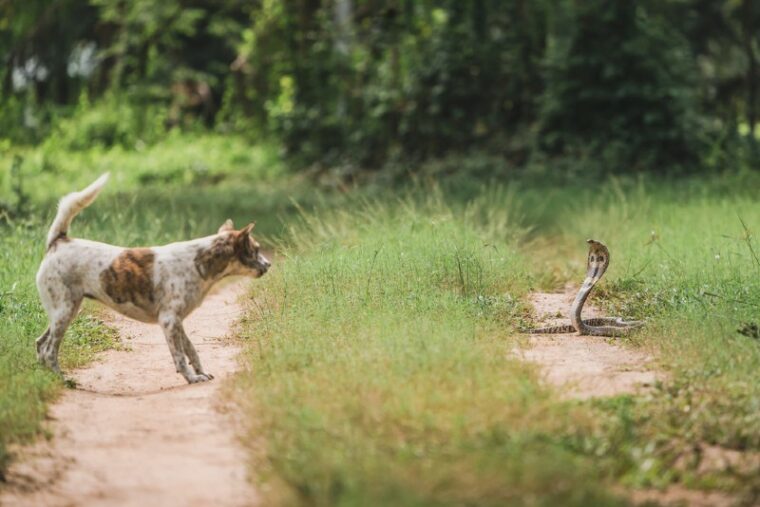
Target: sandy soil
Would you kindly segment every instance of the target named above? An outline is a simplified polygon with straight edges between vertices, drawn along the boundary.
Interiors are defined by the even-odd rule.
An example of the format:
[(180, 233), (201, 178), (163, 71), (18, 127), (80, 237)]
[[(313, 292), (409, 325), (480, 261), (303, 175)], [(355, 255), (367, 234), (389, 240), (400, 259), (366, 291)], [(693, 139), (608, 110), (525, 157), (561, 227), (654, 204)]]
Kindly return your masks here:
[(636, 505), (658, 505), (670, 507), (729, 507), (738, 505), (736, 499), (728, 495), (718, 492), (706, 492), (689, 490), (677, 485), (673, 485), (664, 490), (640, 490), (629, 493), (631, 501)]
[[(73, 373), (78, 389), (68, 390), (51, 408), (48, 429), (53, 438), (18, 450), (19, 456), (7, 473), (8, 482), (0, 491), (0, 506), (44, 506), (57, 507), (90, 506), (246, 506), (258, 504), (257, 495), (248, 481), (244, 454), (234, 437), (236, 428), (234, 407), (225, 406), (219, 391), (225, 379), (240, 367), (236, 359), (240, 347), (228, 336), (243, 311), (238, 300), (245, 290), (245, 280), (221, 286), (185, 322), (186, 330), (196, 346), (207, 371), (217, 377), (211, 382), (189, 385), (175, 371), (163, 336), (158, 326), (139, 323), (111, 313), (110, 324), (119, 329), (126, 350), (105, 352), (95, 364)], [(637, 392), (653, 384), (658, 379), (647, 354), (615, 344), (615, 339), (566, 335), (530, 335), (526, 346), (515, 349), (513, 353), (542, 367), (546, 380), (571, 399)], [(654, 501), (667, 505), (731, 505), (730, 496), (694, 492), (675, 486), (665, 491), (629, 491), (634, 504)], [(548, 325), (567, 322), (573, 291), (562, 294), (535, 293), (531, 299), (538, 315)], [(584, 317), (597, 315), (590, 304), (584, 311)]]
[[(564, 396), (581, 399), (600, 396), (609, 396), (635, 392), (652, 385), (657, 379), (657, 375), (650, 365), (653, 358), (642, 352), (616, 344), (614, 339), (601, 337), (579, 336), (572, 334), (528, 335), (528, 346), (515, 349), (514, 353), (525, 360), (540, 364), (547, 382), (558, 387)], [(533, 293), (531, 301), (540, 319), (547, 325), (569, 324), (569, 310), (576, 291), (570, 289), (564, 293)], [(584, 309), (583, 318), (600, 316), (595, 308), (587, 304)]]
[(0, 504), (10, 506), (205, 506), (248, 506), (256, 503), (256, 494), (248, 482), (244, 454), (235, 439), (234, 411), (224, 406), (219, 391), (224, 382), (239, 367), (236, 357), (240, 349), (228, 335), (243, 311), (238, 300), (247, 285), (245, 281), (236, 281), (223, 286), (206, 298), (203, 305), (185, 320), (185, 329), (196, 347), (206, 370), (216, 376), (212, 382), (189, 385), (175, 372), (163, 334), (158, 326), (139, 323), (110, 313), (111, 324), (119, 330), (126, 350), (105, 352), (92, 366), (72, 373), (78, 388), (69, 390), (51, 408), (49, 430), (53, 438), (23, 449), (8, 473), (8, 484), (0, 493)]
[[(652, 364), (653, 358), (641, 351), (619, 345), (614, 338), (579, 336), (572, 334), (528, 335), (526, 345), (513, 351), (518, 356), (541, 366), (547, 382), (558, 387), (565, 397), (581, 399), (630, 393), (638, 393), (653, 385), (664, 374), (655, 370)], [(737, 498), (725, 493), (690, 490), (680, 485), (672, 485), (664, 490), (620, 490), (620, 494), (626, 496), (635, 504), (654, 504), (667, 506), (724, 507), (737, 504)], [(569, 323), (569, 310), (576, 291), (575, 287), (568, 287), (565, 293), (534, 293), (530, 299), (541, 321), (549, 326)], [(754, 470), (760, 457), (706, 445), (702, 450), (701, 471), (720, 470), (730, 467), (740, 470)], [(598, 310), (591, 305), (585, 305), (583, 318), (600, 316)]]

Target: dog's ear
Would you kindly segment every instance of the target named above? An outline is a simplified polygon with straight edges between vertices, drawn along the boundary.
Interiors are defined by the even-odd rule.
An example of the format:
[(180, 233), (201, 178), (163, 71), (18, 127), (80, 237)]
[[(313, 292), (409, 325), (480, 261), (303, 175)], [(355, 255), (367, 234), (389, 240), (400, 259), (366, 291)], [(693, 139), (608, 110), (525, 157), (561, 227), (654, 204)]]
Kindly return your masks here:
[(231, 219), (228, 218), (218, 229), (218, 233), (221, 233), (234, 230), (234, 225)]
[(240, 233), (241, 237), (245, 237), (249, 235), (254, 228), (255, 226), (255, 222), (251, 222), (240, 231)]

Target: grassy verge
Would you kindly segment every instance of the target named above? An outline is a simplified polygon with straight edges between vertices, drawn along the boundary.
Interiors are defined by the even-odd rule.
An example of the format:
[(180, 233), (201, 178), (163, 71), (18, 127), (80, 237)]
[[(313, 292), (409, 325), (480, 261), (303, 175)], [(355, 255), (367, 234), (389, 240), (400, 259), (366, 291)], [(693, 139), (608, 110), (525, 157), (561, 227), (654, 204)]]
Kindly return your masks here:
[(250, 440), (258, 470), (267, 470), (277, 480), (261, 488), (272, 495), (267, 501), (313, 505), (494, 505), (517, 504), (612, 505), (618, 502), (603, 490), (604, 464), (573, 450), (596, 431), (597, 422), (583, 409), (559, 402), (539, 383), (534, 370), (510, 357), (512, 327), (524, 312), (519, 302), (529, 286), (529, 275), (515, 246), (524, 235), (518, 224), (503, 220), (486, 231), (482, 217), (486, 210), (510, 212), (487, 199), (452, 209), (435, 198), (358, 206), (354, 211), (309, 218), (291, 230), (279, 268), (256, 290), (255, 324), (249, 328), (251, 371), (241, 382), (253, 423)]
[[(47, 322), (38, 299), (33, 277), (42, 255), (41, 242), (43, 237), (38, 231), (23, 227), (19, 227), (12, 230), (4, 229), (0, 242), (0, 476), (10, 457), (7, 448), (8, 443), (28, 440), (39, 431), (39, 425), (44, 416), (47, 402), (59, 392), (62, 386), (60, 378), (36, 364), (34, 341), (45, 329)], [(113, 346), (115, 342), (113, 332), (101, 324), (95, 316), (88, 314), (77, 319), (71, 327), (61, 355), (62, 368), (75, 368), (86, 364), (97, 352)]]
[[(249, 446), (271, 502), (313, 505), (555, 504), (574, 505), (619, 503), (608, 491), (623, 487), (663, 487), (670, 484), (727, 491), (740, 501), (754, 502), (758, 495), (757, 465), (709, 466), (704, 446), (750, 455), (759, 451), (758, 340), (735, 332), (744, 323), (756, 322), (760, 289), (753, 241), (737, 217), (751, 229), (760, 227), (760, 207), (743, 178), (727, 183), (716, 180), (669, 183), (610, 181), (593, 193), (576, 187), (550, 191), (527, 187), (516, 193), (493, 188), (466, 205), (448, 205), (442, 200), (403, 200), (351, 207), (349, 212), (312, 215), (289, 232), (279, 265), (258, 290), (249, 334), (252, 369), (241, 382), (252, 422)], [(583, 275), (586, 237), (604, 239), (613, 250), (613, 266), (598, 294), (611, 311), (649, 319), (647, 332), (625, 343), (652, 350), (668, 378), (650, 394), (580, 402), (561, 402), (542, 386), (531, 369), (508, 358), (521, 312), (519, 301), (529, 285), (551, 287)]]
[(552, 229), (556, 244), (567, 245), (587, 236), (604, 238), (612, 249), (613, 263), (603, 293), (610, 312), (647, 318), (652, 322), (645, 332), (633, 339), (633, 344), (646, 348), (656, 356), (662, 369), (668, 371), (668, 378), (649, 398), (632, 400), (637, 425), (630, 442), (642, 442), (642, 466), (630, 468), (626, 477), (632, 484), (661, 486), (675, 481), (693, 487), (731, 491), (751, 503), (760, 497), (760, 338), (752, 329), (760, 322), (760, 202), (756, 190), (760, 182), (755, 174), (717, 180), (684, 181), (674, 186), (641, 182), (627, 187), (616, 183), (608, 184), (595, 201), (581, 194), (580, 199), (587, 204), (558, 214)]
[(283, 180), (283, 168), (274, 149), (266, 145), (252, 146), (239, 137), (230, 135), (196, 135), (173, 133), (156, 145), (145, 145), (130, 149), (117, 146), (108, 148), (96, 147), (86, 150), (66, 150), (51, 138), (39, 147), (9, 147), (0, 163), (0, 196), (10, 199), (12, 186), (20, 185), (22, 194), (34, 204), (58, 198), (64, 187), (83, 188), (103, 172), (112, 171), (111, 186), (121, 190), (148, 189), (157, 187), (172, 189), (192, 187), (207, 187), (222, 183), (250, 188), (258, 186), (264, 189)]
[[(727, 491), (750, 503), (759, 497), (758, 466), (707, 466), (706, 448), (749, 455), (760, 452), (760, 345), (751, 332), (760, 304), (760, 246), (751, 233), (760, 230), (757, 175), (667, 183), (611, 180), (593, 189), (528, 182), (484, 187), (469, 182), (440, 191), (413, 191), (401, 199), (387, 190), (367, 188), (348, 196), (326, 193), (285, 172), (271, 149), (250, 147), (236, 137), (180, 136), (137, 150), (114, 149), (67, 152), (50, 143), (36, 149), (16, 148), (16, 170), (11, 156), (0, 162), (0, 359), (0, 470), (7, 460), (7, 445), (36, 435), (48, 401), (62, 388), (59, 380), (35, 364), (33, 341), (46, 326), (33, 281), (56, 198), (110, 169), (114, 178), (102, 197), (74, 222), (73, 235), (124, 245), (156, 244), (212, 233), (227, 216), (242, 224), (257, 219), (257, 233), (279, 243), (277, 268), (258, 284), (249, 329), (251, 371), (242, 378), (239, 392), (252, 422), (249, 444), (269, 502), (325, 505), (450, 504), (613, 505), (621, 501), (608, 492), (616, 486), (656, 487), (674, 484)], [(532, 287), (554, 288), (583, 274), (585, 237), (604, 239), (613, 252), (613, 265), (598, 293), (612, 313), (649, 318), (647, 332), (625, 343), (649, 349), (669, 376), (651, 394), (578, 403), (557, 400), (532, 368), (510, 358), (516, 328), (527, 314), (520, 298)], [(112, 346), (112, 337), (90, 312), (72, 326), (63, 347), (65, 367), (84, 365), (96, 351)], [(735, 332), (747, 325), (747, 336)]]

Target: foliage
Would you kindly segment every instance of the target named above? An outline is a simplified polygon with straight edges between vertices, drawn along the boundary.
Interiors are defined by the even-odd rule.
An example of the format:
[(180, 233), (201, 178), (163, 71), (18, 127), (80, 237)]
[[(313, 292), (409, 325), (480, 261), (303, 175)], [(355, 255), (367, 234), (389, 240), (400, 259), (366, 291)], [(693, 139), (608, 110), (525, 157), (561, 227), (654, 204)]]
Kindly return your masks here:
[(59, 119), (54, 125), (52, 135), (45, 140), (46, 145), (59, 145), (69, 150), (86, 150), (99, 147), (110, 147), (114, 146), (133, 147), (138, 143), (151, 144), (165, 135), (164, 122), (166, 115), (165, 109), (143, 105), (139, 107), (132, 101), (122, 97), (108, 96), (103, 98), (95, 104), (91, 104), (86, 96), (82, 96), (78, 105), (71, 115)]
[(700, 125), (697, 120), (696, 95), (693, 91), (696, 69), (685, 40), (679, 37), (662, 19), (652, 16), (652, 5), (632, 0), (598, 0), (584, 3), (572, 9), (568, 19), (560, 16), (556, 23), (562, 25), (561, 33), (549, 45), (546, 87), (542, 103), (540, 144), (551, 152), (568, 153), (577, 158), (601, 159), (599, 163), (613, 166), (624, 161), (628, 170), (657, 169), (661, 172), (672, 170), (697, 170), (700, 159)]
[(210, 128), (276, 138), (300, 168), (329, 169), (347, 179), (367, 169), (384, 171), (430, 159), (479, 151), (505, 158), (511, 167), (544, 165), (548, 159), (560, 171), (576, 168), (597, 172), (655, 171), (672, 173), (756, 162), (758, 152), (756, 130), (760, 83), (760, 14), (753, 0), (713, 2), (702, 0), (561, 2), (513, 0), (436, 1), (298, 0), (291, 2), (227, 0), (169, 0), (161, 2), (105, 0), (11, 1), (0, 6), (0, 88), (0, 125), (4, 136), (16, 142), (37, 143), (64, 130), (73, 146), (85, 146), (90, 131), (104, 145), (156, 142), (166, 130)]

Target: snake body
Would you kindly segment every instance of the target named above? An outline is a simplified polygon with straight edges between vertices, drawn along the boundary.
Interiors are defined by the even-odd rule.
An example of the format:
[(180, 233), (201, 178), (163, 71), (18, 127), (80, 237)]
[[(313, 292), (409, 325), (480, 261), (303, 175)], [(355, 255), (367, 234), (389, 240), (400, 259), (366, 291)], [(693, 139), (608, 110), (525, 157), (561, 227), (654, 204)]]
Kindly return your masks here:
[(571, 324), (533, 329), (527, 331), (532, 334), (555, 334), (576, 332), (580, 335), (603, 336), (609, 336), (613, 337), (624, 336), (643, 325), (643, 321), (626, 321), (619, 317), (607, 317), (587, 319), (581, 319), (581, 313), (584, 305), (592, 289), (601, 278), (609, 266), (610, 256), (608, 248), (602, 243), (588, 238), (589, 248), (586, 277), (571, 307)]

